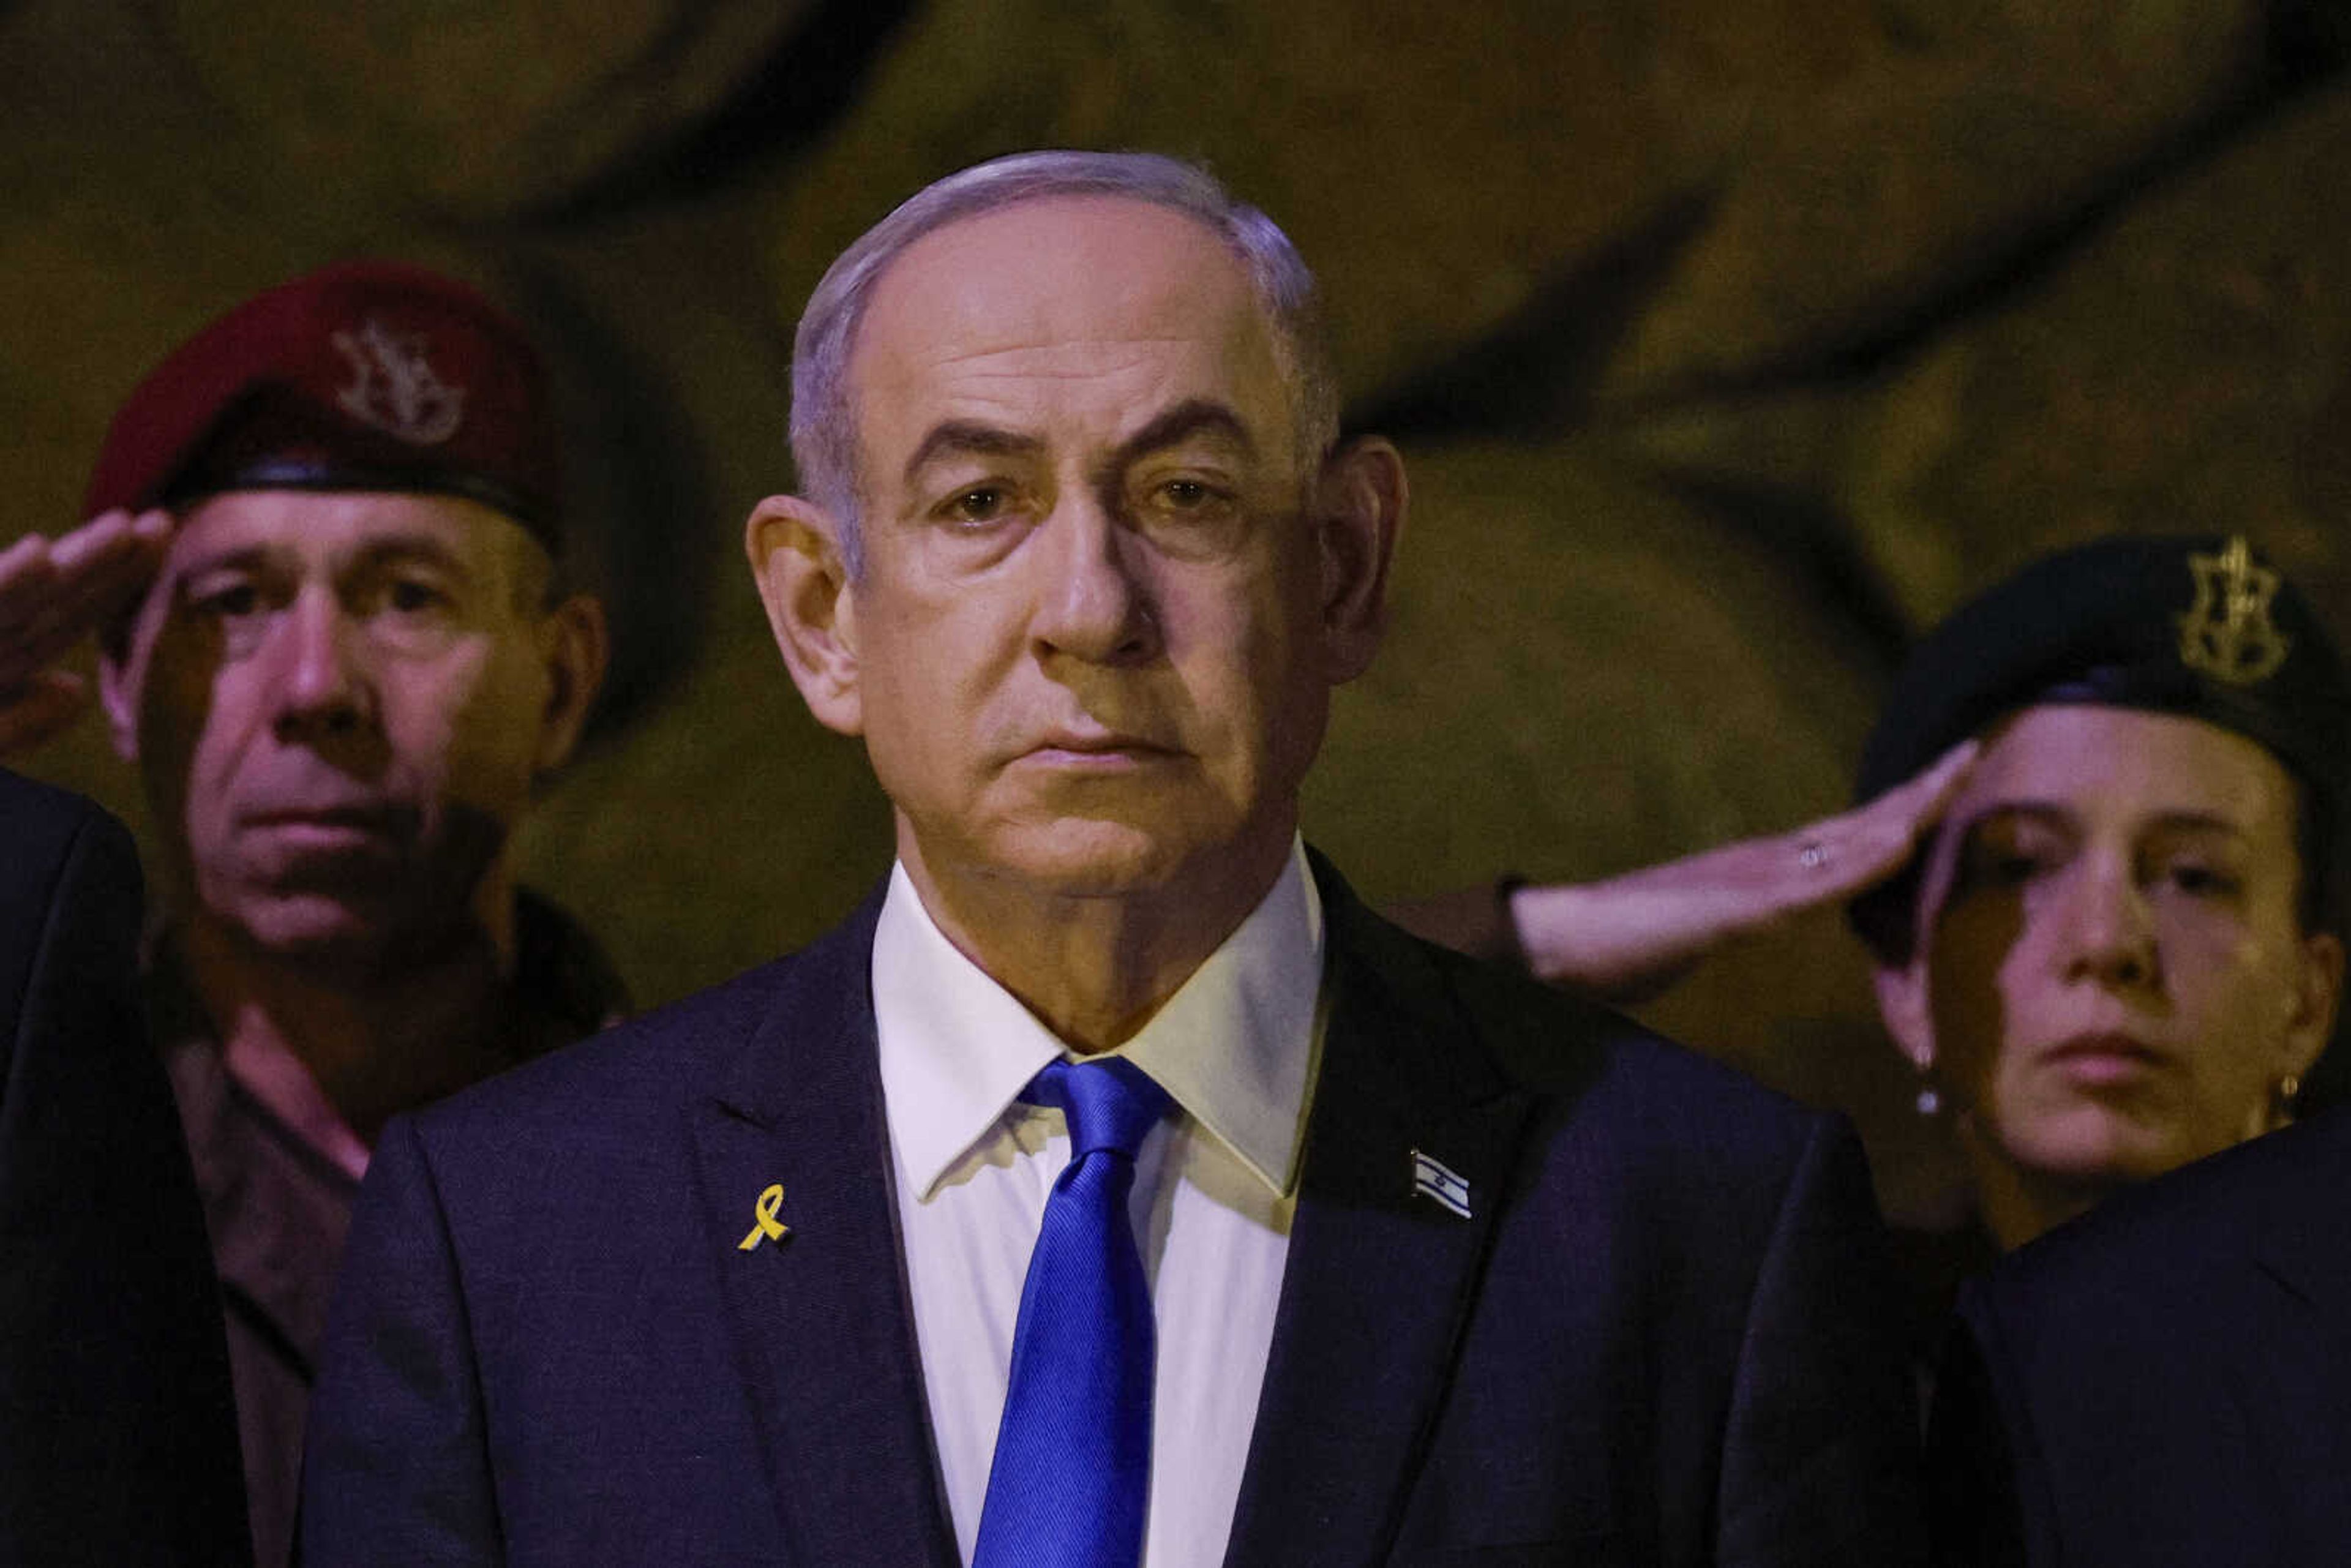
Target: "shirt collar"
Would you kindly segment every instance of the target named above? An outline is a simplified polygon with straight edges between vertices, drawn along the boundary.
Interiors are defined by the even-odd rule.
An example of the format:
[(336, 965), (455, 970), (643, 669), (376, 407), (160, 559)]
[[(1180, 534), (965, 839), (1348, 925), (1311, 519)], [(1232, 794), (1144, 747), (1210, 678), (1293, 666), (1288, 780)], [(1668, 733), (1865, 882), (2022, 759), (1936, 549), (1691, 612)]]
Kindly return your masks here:
[[(1301, 843), (1295, 841), (1283, 872), (1261, 902), (1136, 1035), (1115, 1051), (1134, 1061), (1279, 1197), (1294, 1186), (1316, 1031), (1323, 944), (1322, 907)], [(942, 1176), (996, 1127), (1029, 1080), (1050, 1061), (1075, 1053), (937, 929), (903, 865), (894, 866), (876, 929), (872, 974), (886, 1120), (913, 1191), (927, 1201)]]

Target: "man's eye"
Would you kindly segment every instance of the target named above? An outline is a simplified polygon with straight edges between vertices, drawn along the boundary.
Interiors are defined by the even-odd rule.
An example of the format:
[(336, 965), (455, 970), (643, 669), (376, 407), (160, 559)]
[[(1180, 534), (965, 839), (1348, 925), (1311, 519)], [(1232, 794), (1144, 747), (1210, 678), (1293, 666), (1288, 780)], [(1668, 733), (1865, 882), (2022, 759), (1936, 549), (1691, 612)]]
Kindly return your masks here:
[(1135, 526), (1169, 553), (1187, 559), (1213, 559), (1237, 549), (1244, 533), (1249, 515), (1233, 489), (1210, 478), (1181, 475), (1147, 481), (1132, 513)]
[(2031, 880), (2042, 868), (2042, 862), (2032, 855), (2018, 852), (2010, 852), (1989, 856), (1983, 869), (1986, 880), (1995, 885), (2009, 886), (2020, 885)]
[(192, 608), (199, 614), (216, 619), (239, 619), (255, 614), (263, 607), (258, 589), (248, 581), (208, 589), (198, 593), (193, 598)]
[(434, 585), (416, 580), (396, 580), (388, 586), (385, 601), (392, 610), (404, 613), (415, 613), (440, 606), (446, 601), (446, 596)]
[(990, 485), (973, 486), (952, 497), (943, 508), (949, 520), (968, 524), (985, 523), (998, 518), (1007, 507), (1008, 498), (1003, 487)]
[(2241, 881), (2232, 873), (2220, 866), (2200, 862), (2185, 861), (2173, 862), (2168, 869), (2167, 874), (2173, 886), (2193, 897), (2221, 899), (2232, 897), (2241, 890)]
[(1211, 482), (1196, 477), (1181, 476), (1163, 480), (1151, 486), (1146, 497), (1146, 509), (1163, 516), (1191, 517), (1206, 515), (1222, 516), (1234, 510), (1234, 497), (1229, 491)]

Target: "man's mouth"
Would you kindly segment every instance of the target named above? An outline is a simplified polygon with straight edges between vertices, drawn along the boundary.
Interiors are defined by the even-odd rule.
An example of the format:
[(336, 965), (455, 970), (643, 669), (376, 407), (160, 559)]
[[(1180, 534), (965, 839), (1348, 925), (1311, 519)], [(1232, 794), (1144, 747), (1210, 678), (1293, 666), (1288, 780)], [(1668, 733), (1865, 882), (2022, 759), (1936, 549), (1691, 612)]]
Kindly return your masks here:
[(1113, 730), (1087, 727), (1064, 727), (1044, 734), (1025, 754), (1027, 758), (1050, 766), (1109, 768), (1144, 765), (1176, 755), (1174, 749), (1142, 737)]
[(384, 804), (345, 803), (312, 806), (275, 806), (241, 814), (238, 826), (293, 848), (323, 851), (343, 850), (392, 841), (402, 836), (413, 813)]

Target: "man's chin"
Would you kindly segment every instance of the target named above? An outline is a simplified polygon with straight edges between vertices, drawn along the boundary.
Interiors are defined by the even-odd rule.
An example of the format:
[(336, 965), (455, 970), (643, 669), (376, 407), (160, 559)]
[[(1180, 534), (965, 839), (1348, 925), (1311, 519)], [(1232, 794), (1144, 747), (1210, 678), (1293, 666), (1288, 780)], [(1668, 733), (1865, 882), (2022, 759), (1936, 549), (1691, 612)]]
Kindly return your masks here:
[(392, 925), (383, 912), (368, 910), (347, 900), (319, 894), (290, 894), (255, 899), (237, 911), (234, 923), (252, 947), (272, 955), (288, 957), (358, 957), (391, 946)]
[(1071, 896), (1108, 896), (1143, 892), (1177, 881), (1192, 856), (1159, 825), (1111, 819), (1073, 817), (1006, 831), (981, 857), (981, 862), (1005, 877)]
[[(1067, 816), (1046, 822), (1009, 826), (956, 857), (985, 880), (1027, 887), (1032, 893), (1054, 898), (1145, 898), (1156, 893), (1180, 894), (1196, 900), (1213, 894), (1212, 884), (1264, 882), (1256, 854), (1236, 855), (1236, 836), (1228, 827), (1213, 831), (1176, 821)], [(1285, 830), (1276, 848), (1286, 852), (1288, 837)]]
[(260, 957), (352, 979), (413, 965), (463, 943), (462, 923), (420, 921), (412, 908), (316, 893), (280, 893), (242, 900), (228, 919), (243, 946)]

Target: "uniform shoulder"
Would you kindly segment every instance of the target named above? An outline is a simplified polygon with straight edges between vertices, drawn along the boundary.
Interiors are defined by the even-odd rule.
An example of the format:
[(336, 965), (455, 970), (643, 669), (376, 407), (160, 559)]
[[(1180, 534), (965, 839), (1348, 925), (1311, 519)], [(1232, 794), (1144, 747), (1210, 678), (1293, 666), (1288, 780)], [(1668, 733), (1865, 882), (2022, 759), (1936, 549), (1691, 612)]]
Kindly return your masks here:
[(2008, 1258), (1974, 1290), (1978, 1306), (2013, 1320), (2031, 1314), (2052, 1324), (2084, 1322), (2077, 1308), (2088, 1301), (2142, 1302), (2193, 1293), (2200, 1278), (2241, 1268), (2250, 1250), (2267, 1239), (2309, 1232), (2338, 1237), (2351, 1206), (2351, 1110), (2338, 1110), (2314, 1121), (2257, 1138), (2106, 1199), (2093, 1212), (2057, 1228)]

